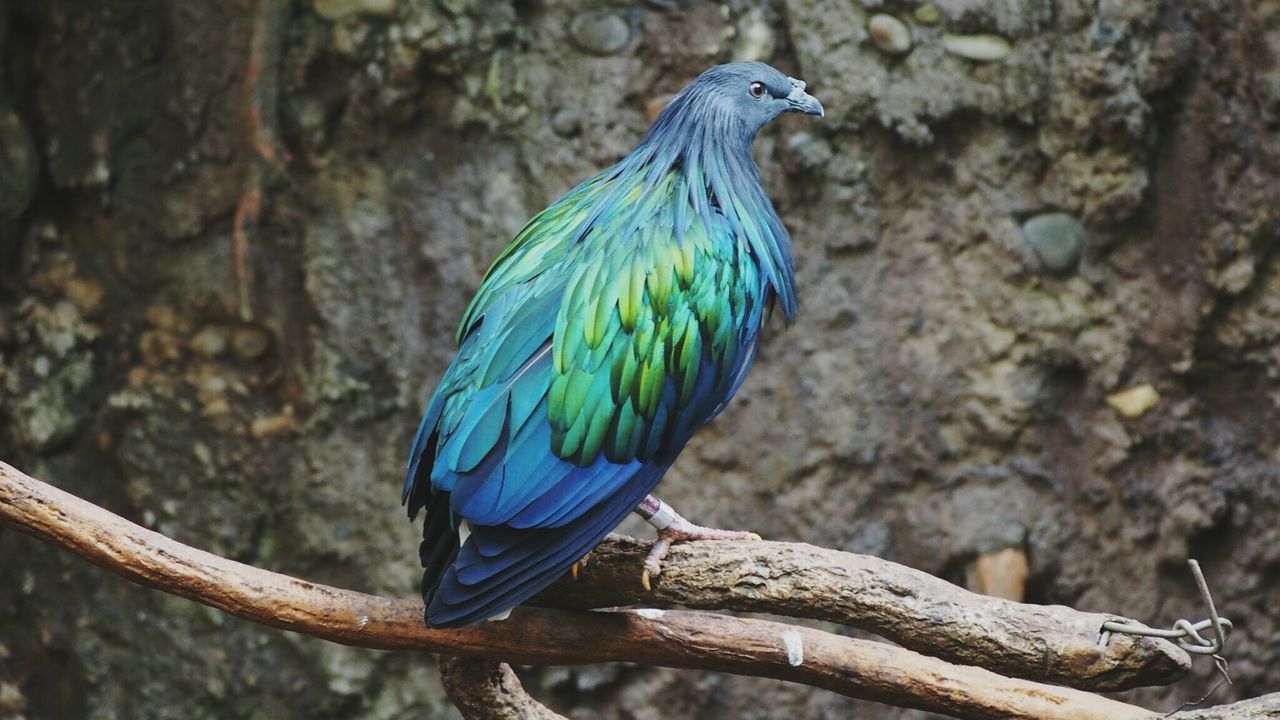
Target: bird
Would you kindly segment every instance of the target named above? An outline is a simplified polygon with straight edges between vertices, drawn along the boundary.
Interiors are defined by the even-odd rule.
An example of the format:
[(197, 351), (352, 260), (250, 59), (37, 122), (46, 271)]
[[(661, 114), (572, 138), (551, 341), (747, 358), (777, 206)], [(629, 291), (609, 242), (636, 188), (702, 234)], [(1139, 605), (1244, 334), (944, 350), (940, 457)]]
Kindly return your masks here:
[(799, 81), (762, 62), (736, 62), (707, 68), (668, 102), (635, 149), (620, 161), (585, 180), (527, 222), (487, 271), (456, 332), (457, 352), (427, 405), (410, 451), (402, 496), (411, 522), (425, 508), (420, 556), (427, 626), (458, 627), (500, 618), (568, 571), (634, 510), (658, 530), (658, 539), (645, 562), (644, 585), (657, 573), (672, 541), (753, 537), (754, 533), (697, 527), (651, 493), (695, 432), (719, 414), (741, 386), (755, 358), (762, 324), (778, 305), (789, 324), (798, 306), (789, 236), (760, 181), (751, 150), (758, 130), (787, 111), (823, 117), (823, 106)]

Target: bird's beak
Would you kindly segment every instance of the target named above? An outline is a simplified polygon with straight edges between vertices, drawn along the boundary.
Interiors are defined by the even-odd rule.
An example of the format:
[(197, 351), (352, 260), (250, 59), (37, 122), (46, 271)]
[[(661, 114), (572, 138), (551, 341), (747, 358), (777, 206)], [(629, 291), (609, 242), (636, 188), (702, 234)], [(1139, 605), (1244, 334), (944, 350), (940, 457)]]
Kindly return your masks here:
[(824, 118), (825, 113), (822, 105), (815, 97), (805, 92), (806, 85), (804, 81), (789, 77), (793, 89), (787, 97), (788, 109)]

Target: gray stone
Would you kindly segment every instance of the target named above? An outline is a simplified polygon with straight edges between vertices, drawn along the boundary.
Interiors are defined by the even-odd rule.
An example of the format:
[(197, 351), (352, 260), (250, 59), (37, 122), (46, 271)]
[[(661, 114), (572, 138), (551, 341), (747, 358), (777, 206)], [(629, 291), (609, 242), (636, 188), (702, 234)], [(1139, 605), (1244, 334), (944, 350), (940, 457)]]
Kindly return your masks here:
[(924, 25), (935, 25), (942, 21), (942, 13), (936, 4), (932, 3), (927, 3), (916, 8), (913, 14), (916, 21)]
[(571, 107), (563, 107), (555, 111), (551, 119), (551, 125), (554, 132), (561, 137), (570, 138), (578, 135), (581, 130), (581, 120), (577, 111)]
[(246, 325), (236, 328), (232, 335), (232, 347), (237, 357), (243, 360), (255, 360), (260, 358), (265, 354), (272, 344), (271, 333), (266, 329), (257, 325)]
[(908, 26), (896, 17), (886, 14), (876, 14), (868, 21), (867, 31), (872, 41), (879, 50), (888, 54), (899, 55), (907, 53), (912, 47), (912, 35)]
[(1011, 53), (1011, 45), (1005, 38), (995, 35), (986, 34), (974, 35), (963, 35), (945, 34), (942, 39), (944, 48), (952, 54), (968, 59), (981, 62), (990, 62), (1002, 60)]
[(582, 50), (599, 55), (611, 55), (619, 53), (626, 47), (631, 37), (631, 29), (629, 23), (619, 14), (606, 11), (579, 14), (570, 22), (570, 34), (574, 41)]
[(1025, 241), (1045, 268), (1055, 273), (1064, 273), (1074, 270), (1082, 256), (1086, 235), (1085, 227), (1074, 217), (1065, 213), (1047, 213), (1033, 217), (1024, 224), (1022, 230)]
[(201, 356), (208, 358), (214, 358), (224, 353), (229, 343), (227, 330), (221, 326), (211, 325), (203, 328), (193, 336), (190, 342), (191, 350)]

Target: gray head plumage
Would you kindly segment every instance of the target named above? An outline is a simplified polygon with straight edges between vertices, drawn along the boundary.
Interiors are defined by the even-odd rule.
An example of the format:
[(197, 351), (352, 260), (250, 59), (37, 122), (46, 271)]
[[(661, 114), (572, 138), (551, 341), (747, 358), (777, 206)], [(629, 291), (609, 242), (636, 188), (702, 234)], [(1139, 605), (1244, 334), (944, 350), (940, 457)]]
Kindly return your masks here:
[(784, 112), (792, 111), (821, 116), (825, 113), (817, 99), (805, 91), (806, 85), (804, 81), (789, 77), (769, 65), (759, 62), (740, 62), (714, 66), (705, 71), (673, 98), (655, 122), (649, 135), (690, 132), (693, 124), (720, 132), (736, 132), (749, 142), (762, 127)]

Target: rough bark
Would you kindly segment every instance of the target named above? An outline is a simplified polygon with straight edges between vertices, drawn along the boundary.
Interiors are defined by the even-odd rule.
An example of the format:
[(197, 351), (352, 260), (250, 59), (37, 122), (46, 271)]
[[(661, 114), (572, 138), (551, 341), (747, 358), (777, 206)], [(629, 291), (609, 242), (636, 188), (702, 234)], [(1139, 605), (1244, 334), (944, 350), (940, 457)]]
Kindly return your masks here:
[(980, 666), (1002, 674), (1097, 691), (1111, 691), (1174, 682), (1192, 667), (1187, 653), (1167, 642), (1116, 634), (1105, 648), (1098, 646), (1102, 624), (1116, 616), (1079, 612), (1067, 607), (1031, 605), (969, 593), (935, 577), (884, 560), (800, 544), (706, 542), (676, 545), (647, 593), (638, 580), (649, 544), (615, 539), (598, 547), (576, 577), (567, 577), (534, 600), (556, 607), (592, 608), (661, 603), (700, 609), (768, 613), (820, 620), (870, 631), (905, 647), (962, 664)]
[[(14, 0), (0, 3), (0, 456), (150, 528), (238, 560), (381, 595), (408, 596), (415, 584), (417, 531), (395, 511), (401, 466), (420, 412), (452, 352), (451, 334), (484, 269), (526, 218), (637, 142), (654, 107), (706, 65), (733, 57), (763, 57), (806, 81), (830, 111), (821, 124), (789, 117), (759, 139), (761, 171), (794, 238), (803, 312), (787, 330), (774, 317), (752, 374), (731, 407), (693, 442), (658, 492), (690, 520), (884, 558), (968, 587), (1164, 625), (1204, 613), (1183, 561), (1200, 558), (1222, 613), (1238, 623), (1227, 650), (1235, 679), (1206, 702), (1247, 698), (1280, 686), (1280, 620), (1272, 610), (1280, 585), (1280, 352), (1280, 219), (1280, 7), (1271, 0), (941, 2), (828, 0), (574, 2), (498, 0)], [(427, 660), (306, 643), (134, 590), (9, 531), (0, 531), (0, 692), (31, 718), (443, 717), (452, 710)], [(525, 672), (529, 692), (569, 714), (629, 718), (915, 717), (830, 694), (752, 678), (607, 665)], [(1202, 661), (1189, 681), (1123, 698), (1169, 711), (1214, 685), (1213, 670)], [(875, 13), (894, 14), (911, 28), (910, 50), (884, 53), (865, 28)], [(1009, 54), (984, 62), (955, 54), (957, 36), (999, 36)], [(1006, 578), (989, 578), (994, 558), (1011, 558)]]
[(550, 710), (536, 701), (525, 692), (515, 674), (508, 665), (494, 660), (445, 656), (440, 659), (441, 674), (445, 689), (465, 720), (567, 720), (562, 716)]

